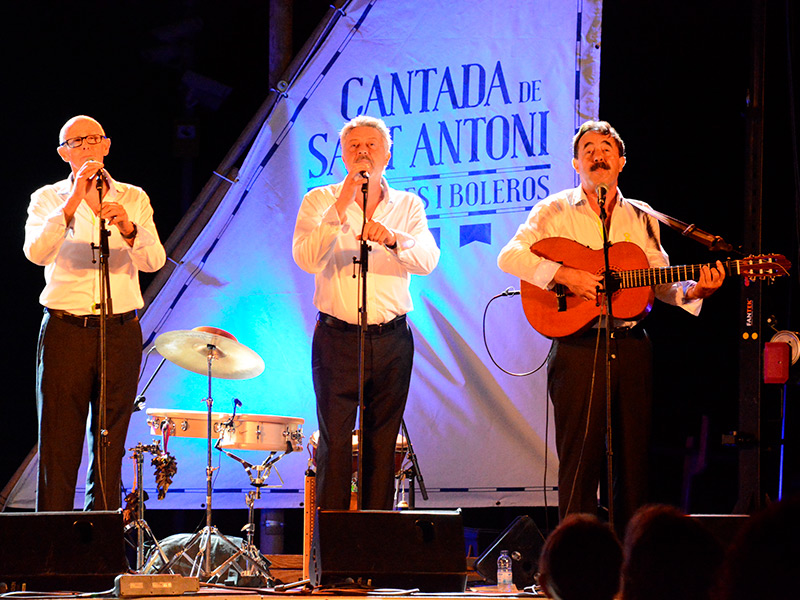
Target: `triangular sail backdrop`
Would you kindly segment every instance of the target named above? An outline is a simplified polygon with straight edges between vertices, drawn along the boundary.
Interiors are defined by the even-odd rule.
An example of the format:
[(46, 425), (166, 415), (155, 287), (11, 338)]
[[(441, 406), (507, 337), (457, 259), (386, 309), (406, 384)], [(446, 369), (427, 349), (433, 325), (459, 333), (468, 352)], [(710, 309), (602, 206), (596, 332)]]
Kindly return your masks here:
[[(550, 193), (575, 185), (569, 142), (578, 124), (598, 114), (601, 0), (497, 0), (493, 2), (432, 0), (358, 0), (344, 4), (337, 20), (273, 110), (244, 161), (237, 180), (147, 310), (142, 322), (145, 339), (152, 343), (160, 334), (205, 325), (227, 330), (266, 361), (265, 373), (248, 380), (212, 379), (213, 411), (231, 412), (234, 398), (242, 402), (238, 412), (303, 417), (306, 441), (317, 428), (309, 346), (317, 313), (312, 304), (313, 276), (300, 270), (291, 258), (292, 233), (299, 204), (306, 190), (344, 178), (337, 135), (344, 122), (361, 113), (383, 118), (394, 134), (393, 157), (386, 174), (391, 186), (415, 191), (425, 199), (429, 224), (442, 251), (439, 266), (430, 276), (412, 278), (413, 311), (409, 316), (415, 338), (415, 365), (405, 419), (430, 498), (417, 507), (542, 505), (546, 488), (552, 505), (557, 461), (552, 449), (546, 453), (547, 405), (545, 369), (529, 377), (510, 377), (494, 365), (484, 344), (484, 309), (492, 296), (519, 282), (498, 270), (495, 258), (535, 203)], [(486, 315), (486, 339), (493, 358), (509, 371), (524, 372), (544, 362), (551, 344), (528, 326), (517, 295), (493, 301)], [(172, 436), (167, 449), (178, 458), (178, 471), (165, 500), (148, 502), (148, 508), (200, 508), (205, 500), (205, 440)], [(208, 379), (168, 362), (163, 365), (146, 394), (148, 408), (205, 411)], [(257, 507), (301, 507), (308, 454), (294, 453), (276, 463), (284, 485), (264, 490)], [(243, 508), (250, 481), (240, 464), (215, 452), (214, 506)], [(133, 415), (127, 447), (153, 440), (143, 412)], [(141, 385), (153, 374), (159, 360), (155, 353), (147, 361)], [(256, 451), (242, 451), (247, 461), (256, 465), (265, 458)], [(145, 486), (155, 498), (153, 477), (145, 472)], [(131, 466), (125, 464), (125, 482), (133, 482)]]

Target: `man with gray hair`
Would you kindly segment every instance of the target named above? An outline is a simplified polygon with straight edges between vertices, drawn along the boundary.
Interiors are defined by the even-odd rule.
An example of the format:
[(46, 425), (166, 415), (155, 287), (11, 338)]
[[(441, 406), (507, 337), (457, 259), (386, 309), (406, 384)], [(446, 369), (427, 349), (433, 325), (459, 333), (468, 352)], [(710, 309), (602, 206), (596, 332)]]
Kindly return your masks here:
[[(37, 352), (37, 409), (39, 421), (37, 511), (72, 511), (88, 416), (89, 460), (84, 508), (88, 510), (117, 510), (120, 506), (121, 463), (125, 453), (125, 440), (136, 391), (142, 348), (142, 335), (136, 311), (144, 306), (138, 278), (138, 271), (155, 272), (165, 263), (165, 251), (156, 232), (149, 197), (140, 188), (113, 180), (104, 167), (111, 143), (99, 122), (89, 116), (75, 116), (62, 126), (57, 153), (71, 168), (70, 177), (37, 190), (31, 196), (25, 228), (24, 254), (31, 262), (44, 267), (45, 285), (39, 299), (44, 308)], [(106, 353), (100, 356), (101, 290), (98, 248), (106, 232), (108, 244), (108, 282), (113, 310), (106, 310)], [(103, 358), (106, 362), (105, 432), (97, 431), (100, 420), (100, 368)], [(100, 464), (99, 444), (105, 444), (106, 465)], [(109, 226), (104, 234), (99, 225), (104, 220)]]
[(366, 309), (364, 405), (362, 441), (363, 481), (359, 481), (363, 509), (387, 510), (392, 508), (395, 444), (401, 424), (410, 382), (414, 348), (406, 314), (413, 308), (409, 290), (410, 274), (427, 275), (438, 265), (439, 250), (429, 230), (422, 200), (412, 193), (390, 188), (383, 175), (391, 156), (391, 133), (382, 120), (360, 115), (346, 124), (340, 133), (341, 153), (348, 174), (342, 182), (314, 189), (304, 196), (296, 221), (292, 252), (298, 266), (315, 277), (314, 305), (319, 311), (312, 344), (312, 370), (320, 435), (316, 455), (317, 507), (341, 511), (350, 508), (352, 467), (352, 438), (359, 402), (359, 365), (358, 344), (361, 312), (359, 279), (353, 277), (354, 259), (358, 257), (362, 239), (371, 243), (366, 281), (369, 300)]

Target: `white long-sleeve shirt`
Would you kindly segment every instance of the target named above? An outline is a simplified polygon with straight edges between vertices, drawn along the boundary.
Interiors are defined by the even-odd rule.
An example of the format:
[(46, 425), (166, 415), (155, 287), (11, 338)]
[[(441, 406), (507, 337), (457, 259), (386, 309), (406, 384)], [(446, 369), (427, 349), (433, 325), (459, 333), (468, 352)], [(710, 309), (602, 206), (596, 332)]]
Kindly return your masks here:
[[(64, 310), (77, 315), (99, 314), (100, 288), (98, 251), (91, 248), (99, 245), (99, 219), (84, 200), (80, 203), (70, 223), (66, 224), (63, 212), (72, 186), (69, 178), (36, 190), (31, 196), (25, 228), (24, 253), (29, 260), (44, 267), (45, 285), (39, 299), (41, 304), (52, 309)], [(159, 239), (153, 219), (153, 212), (148, 195), (138, 187), (115, 181), (109, 177), (109, 190), (102, 200), (117, 202), (125, 208), (129, 220), (137, 226), (137, 234), (131, 247), (122, 237), (117, 227), (111, 226), (109, 241), (109, 268), (110, 290), (114, 313), (121, 313), (140, 308), (144, 305), (138, 278), (138, 271), (153, 272), (162, 267), (166, 259), (165, 250)]]
[[(592, 249), (603, 249), (602, 224), (580, 186), (547, 197), (532, 208), (525, 222), (518, 229), (515, 235), (501, 251), (498, 257), (498, 266), (502, 270), (543, 289), (549, 289), (560, 264), (540, 257), (529, 251), (532, 245), (543, 238), (562, 237), (576, 241)], [(617, 189), (617, 202), (611, 214), (609, 237), (611, 243), (626, 241), (634, 243), (643, 250), (651, 267), (669, 266), (669, 259), (660, 242), (659, 224), (654, 218), (637, 209), (622, 196), (621, 192)], [(682, 308), (693, 314), (699, 314), (702, 304), (702, 299), (686, 300), (685, 293), (694, 282), (688, 281), (669, 284), (659, 284), (654, 287), (656, 297), (665, 302)], [(620, 325), (632, 325), (628, 322)]]
[[(343, 185), (339, 183), (313, 189), (305, 195), (298, 213), (293, 239), (292, 253), (296, 264), (305, 271), (315, 275), (314, 304), (318, 310), (352, 324), (358, 324), (359, 278), (354, 276), (353, 257), (359, 258), (360, 241), (357, 237), (361, 231), (363, 216), (362, 207), (355, 201), (348, 206), (341, 222), (334, 204)], [(378, 205), (372, 218), (394, 232), (397, 238), (397, 247), (393, 250), (372, 241), (367, 274), (367, 324), (382, 324), (413, 309), (409, 288), (411, 274), (427, 275), (437, 266), (440, 251), (428, 227), (422, 200), (414, 194), (389, 188), (384, 178), (382, 182), (384, 197)]]

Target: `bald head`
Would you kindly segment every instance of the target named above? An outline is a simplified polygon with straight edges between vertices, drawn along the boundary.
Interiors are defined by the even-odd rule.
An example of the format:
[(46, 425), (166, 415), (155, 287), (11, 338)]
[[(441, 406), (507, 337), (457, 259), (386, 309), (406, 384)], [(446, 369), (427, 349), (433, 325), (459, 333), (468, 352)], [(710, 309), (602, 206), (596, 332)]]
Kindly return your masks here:
[(101, 134), (105, 136), (105, 132), (99, 122), (93, 118), (85, 115), (79, 115), (71, 118), (62, 126), (59, 135), (59, 144), (62, 144), (68, 137), (68, 132), (72, 126), (78, 123), (82, 123), (84, 122), (93, 124), (99, 129)]

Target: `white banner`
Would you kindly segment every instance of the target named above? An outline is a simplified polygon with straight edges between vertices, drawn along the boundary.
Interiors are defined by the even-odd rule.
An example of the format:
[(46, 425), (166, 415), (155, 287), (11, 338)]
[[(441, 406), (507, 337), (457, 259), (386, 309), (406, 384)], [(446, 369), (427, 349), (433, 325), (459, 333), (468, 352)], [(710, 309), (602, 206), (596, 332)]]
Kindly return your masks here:
[[(557, 464), (553, 449), (546, 457), (547, 405), (544, 368), (531, 377), (510, 377), (494, 365), (484, 345), (483, 311), (492, 296), (519, 282), (497, 270), (496, 256), (533, 204), (550, 193), (574, 185), (570, 141), (578, 123), (597, 116), (601, 0), (503, 0), (455, 3), (442, 0), (352, 1), (260, 133), (241, 170), (239, 178), (142, 320), (145, 339), (202, 325), (223, 328), (265, 360), (266, 372), (250, 380), (211, 379), (214, 412), (231, 412), (236, 397), (244, 404), (238, 412), (303, 417), (306, 440), (316, 429), (315, 402), (311, 379), (310, 344), (316, 312), (312, 305), (313, 277), (296, 267), (290, 253), (296, 212), (306, 190), (344, 178), (337, 132), (347, 120), (361, 113), (383, 118), (394, 133), (393, 157), (386, 174), (391, 186), (414, 191), (425, 200), (429, 223), (442, 251), (439, 266), (430, 276), (412, 278), (414, 310), (410, 315), (417, 353), (405, 419), (430, 498), (418, 508), (543, 504), (543, 489), (554, 490)], [(491, 303), (486, 320), (486, 338), (494, 359), (509, 371), (526, 371), (544, 362), (550, 343), (529, 328), (516, 295)], [(171, 437), (168, 449), (178, 460), (178, 471), (164, 501), (156, 501), (152, 469), (146, 459), (145, 486), (151, 498), (147, 508), (200, 508), (206, 500), (206, 441), (199, 438)], [(147, 408), (205, 411), (209, 380), (167, 361), (147, 391)], [(307, 453), (285, 455), (276, 465), (284, 485), (263, 490), (257, 507), (301, 507)], [(244, 494), (252, 488), (241, 464), (214, 450), (214, 507), (245, 507)], [(130, 428), (128, 447), (152, 441), (143, 413), (136, 414)], [(266, 452), (234, 451), (254, 466), (266, 458)], [(151, 355), (141, 382), (148, 380), (160, 358)], [(133, 482), (132, 469), (126, 464), (125, 482)], [(274, 472), (269, 481), (281, 483)]]

